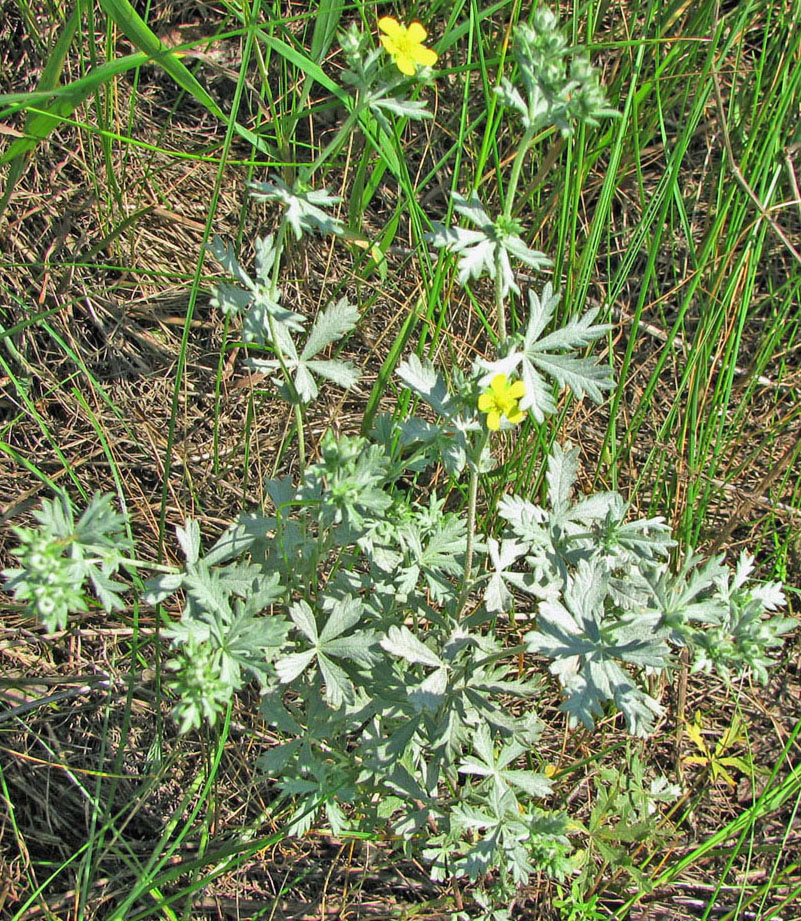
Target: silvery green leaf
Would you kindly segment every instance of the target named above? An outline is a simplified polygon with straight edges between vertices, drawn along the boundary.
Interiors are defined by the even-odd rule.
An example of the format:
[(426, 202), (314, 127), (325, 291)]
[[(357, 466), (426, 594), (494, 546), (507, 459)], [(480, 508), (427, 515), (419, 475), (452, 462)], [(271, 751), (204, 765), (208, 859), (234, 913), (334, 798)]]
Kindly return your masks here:
[(529, 291), (529, 304), (530, 314), (524, 338), (524, 349), (529, 350), (535, 347), (541, 335), (553, 316), (561, 298), (559, 293), (554, 290), (552, 285), (549, 281), (544, 287), (540, 297), (533, 288)]
[(250, 286), (251, 282), (247, 274), (242, 268), (235, 254), (232, 246), (226, 246), (220, 237), (215, 235), (210, 248), (211, 252), (215, 259), (225, 270), (228, 274), (237, 280), (242, 284)]
[(563, 603), (547, 602), (540, 604), (536, 629), (527, 634), (526, 643), (531, 651), (543, 653), (553, 659), (550, 670), (558, 676), (566, 693), (563, 709), (591, 729), (604, 701), (614, 699), (626, 718), (630, 731), (640, 732), (647, 723), (643, 706), (654, 715), (656, 711), (634, 687), (631, 678), (617, 663), (628, 663), (640, 667), (663, 668), (669, 652), (666, 642), (668, 632), (661, 627), (658, 615), (638, 612), (626, 617), (605, 610), (609, 573), (596, 561), (580, 560), (575, 574), (569, 577)]
[(176, 573), (172, 574), (160, 574), (145, 581), (145, 591), (142, 597), (146, 604), (155, 605), (159, 604), (176, 591), (182, 587), (184, 577), (184, 573)]
[(508, 568), (525, 554), (526, 548), (514, 540), (504, 539), (500, 544), (493, 538), (487, 538), (487, 551), (492, 571), (485, 592), (484, 598), (486, 609), (490, 612), (508, 611), (512, 607), (513, 597), (506, 584), (511, 574), (507, 572)]
[(223, 281), (218, 283), (214, 289), (210, 301), (210, 306), (221, 309), (225, 316), (234, 316), (246, 311), (252, 301), (252, 294), (250, 290), (246, 290)]
[[(262, 573), (262, 569), (254, 563), (243, 561), (235, 561), (224, 567), (216, 568), (212, 571), (221, 582), (228, 593), (239, 596), (240, 598), (249, 597), (259, 590), (259, 584), (266, 585), (266, 580)], [(208, 561), (203, 559), (204, 567), (208, 567)]]
[(201, 561), (184, 577), (183, 586), (201, 613), (209, 613), (225, 620), (230, 619), (229, 590), (216, 571), (210, 571)]
[(225, 563), (239, 556), (252, 547), (257, 541), (265, 538), (268, 532), (274, 530), (276, 523), (274, 518), (265, 517), (259, 514), (242, 512), (234, 523), (226, 529), (213, 546), (204, 556), (206, 565), (211, 566)]
[(728, 615), (728, 604), (713, 590), (726, 571), (722, 556), (705, 561), (691, 551), (684, 558), (678, 573), (674, 573), (666, 568), (655, 570), (644, 569), (642, 573), (650, 587), (649, 609), (658, 613), (663, 623), (676, 632), (677, 637), (685, 632), (690, 622), (704, 622), (708, 624), (720, 624)]
[(759, 601), (766, 611), (774, 611), (781, 607), (786, 606), (787, 602), (783, 589), (782, 583), (778, 582), (772, 582), (759, 585), (754, 585), (750, 587), (750, 593), (753, 598)]
[[(544, 351), (555, 349), (572, 349), (583, 348), (597, 340), (613, 328), (610, 324), (594, 324), (593, 321), (599, 312), (599, 308), (592, 308), (579, 318), (573, 318), (553, 332), (536, 342), (536, 349)], [(553, 296), (549, 293), (549, 283), (543, 291), (543, 300), (549, 298), (553, 304)], [(529, 342), (529, 332), (526, 336), (526, 343), (533, 346), (534, 342)], [(536, 296), (532, 290), (530, 294), (530, 300), (534, 300)]]
[(275, 664), (275, 670), (281, 683), (285, 684), (289, 683), (298, 677), (316, 657), (317, 651), (313, 649), (298, 653), (294, 653), (281, 657)]
[(529, 128), (528, 109), (518, 89), (512, 84), (508, 78), (503, 77), (499, 86), (494, 91), (503, 105), (514, 110), (520, 115), (524, 128)]
[(344, 389), (350, 389), (359, 381), (360, 372), (350, 361), (332, 360), (309, 360), (305, 362), (305, 368), (323, 378), (331, 381)]
[(295, 372), (293, 382), (296, 391), (302, 403), (308, 403), (317, 398), (319, 392), (315, 381), (306, 363), (293, 363)]
[(375, 663), (379, 657), (376, 652), (377, 640), (375, 632), (371, 630), (362, 630), (355, 633), (328, 640), (324, 645), (325, 654), (353, 661), (359, 664), (368, 666)]
[(493, 228), (493, 223), (484, 208), (477, 194), (473, 192), (468, 200), (458, 193), (454, 191), (451, 195), (455, 211), (469, 220), (485, 232)]
[(272, 281), (270, 274), (275, 264), (277, 253), (274, 243), (274, 236), (270, 234), (263, 238), (257, 238), (255, 246), (255, 260), (257, 277), (264, 287), (271, 285)]
[(420, 711), (437, 712), (442, 705), (444, 696), (448, 685), (448, 671), (446, 667), (434, 669), (419, 685), (409, 690), (408, 696), (413, 705)]
[(518, 496), (502, 496), (498, 503), (498, 511), (505, 520), (512, 524), (519, 524), (526, 527), (543, 524), (547, 518), (545, 511), (528, 500)]
[[(590, 358), (577, 358), (571, 355), (562, 355), (537, 353), (531, 360), (539, 369), (555, 379), (560, 386), (567, 386), (579, 400), (586, 394), (597, 404), (603, 401), (603, 390), (610, 390), (614, 386), (608, 366), (599, 365), (596, 361)], [(523, 400), (519, 402), (522, 408)]]
[(370, 108), (374, 115), (382, 111), (388, 111), (397, 116), (417, 120), (425, 118), (433, 118), (433, 114), (428, 110), (425, 102), (420, 100), (412, 100), (389, 96), (381, 96), (370, 101)]
[[(603, 521), (607, 516), (611, 516), (617, 521), (622, 521), (626, 513), (626, 506), (624, 501), (618, 493), (608, 491), (593, 494), (576, 500), (567, 513), (571, 521), (579, 522), (586, 526)], [(661, 519), (653, 519), (646, 523), (663, 521)]]
[(399, 657), (413, 664), (420, 664), (435, 668), (445, 668), (445, 665), (438, 656), (423, 643), (405, 626), (391, 626), (387, 634), (380, 642), (381, 647), (391, 654)]
[[(294, 374), (292, 381), (298, 399), (303, 403), (312, 402), (319, 395), (319, 389), (313, 375), (329, 380), (345, 389), (350, 389), (359, 381), (360, 373), (350, 362), (336, 359), (322, 360), (298, 358), (294, 344), (290, 348), (284, 349), (284, 363), (289, 372)], [(272, 377), (278, 373), (280, 366), (276, 359), (266, 359), (251, 358), (245, 363), (246, 367), (266, 374)], [(291, 402), (293, 398), (287, 393), (288, 388), (278, 390), (284, 398)]]
[(325, 685), (325, 697), (334, 709), (341, 707), (345, 702), (349, 702), (353, 697), (354, 688), (352, 683), (340, 666), (327, 657), (324, 653), (320, 652), (318, 656), (318, 663)]
[(201, 548), (199, 523), (192, 519), (187, 519), (186, 523), (184, 527), (176, 526), (176, 534), (188, 566), (193, 566), (198, 560)]
[(256, 199), (277, 201), (284, 206), (284, 218), (292, 229), (296, 239), (300, 239), (304, 231), (314, 231), (339, 235), (344, 234), (344, 224), (319, 207), (336, 204), (340, 201), (339, 197), (330, 195), (326, 190), (308, 190), (300, 188), (291, 189), (281, 180), (276, 178), (271, 182), (248, 183), (252, 194)]
[[(283, 307), (272, 295), (267, 287), (260, 286), (251, 292), (252, 303), (244, 318), (243, 335), (246, 341), (252, 341), (261, 344), (272, 342), (274, 337), (269, 318), (273, 318), (275, 322), (274, 327), (279, 346), (286, 351), (291, 338), (288, 334), (288, 330), (303, 331), (305, 318), (294, 311)], [(280, 297), (280, 292), (276, 292), (276, 297)]]
[(568, 386), (579, 399), (586, 393), (598, 403), (602, 400), (602, 391), (613, 387), (610, 369), (589, 359), (568, 354), (552, 354), (548, 349), (571, 349), (582, 348), (608, 330), (608, 326), (591, 323), (597, 313), (597, 309), (591, 310), (580, 319), (572, 321), (543, 339), (539, 338), (553, 315), (559, 299), (553, 292), (551, 284), (547, 282), (540, 298), (533, 290), (529, 294), (531, 311), (521, 351), (514, 349), (506, 356), (493, 363), (478, 362), (479, 367), (485, 369), (479, 380), (480, 386), (486, 386), (496, 373), (512, 374), (520, 367), (519, 374), (526, 390), (519, 403), (521, 410), (530, 411), (538, 423), (557, 408), (552, 393), (543, 378), (543, 373), (551, 376), (562, 386)]
[(536, 422), (542, 423), (547, 415), (553, 414), (556, 410), (556, 403), (551, 389), (529, 360), (523, 359), (520, 376), (525, 388), (525, 393), (519, 404), (522, 410), (531, 412)]
[(282, 516), (286, 514), (286, 510), (297, 500), (297, 490), (291, 477), (287, 476), (280, 478), (270, 478), (265, 481), (265, 490), (269, 496), (275, 508)]
[[(622, 565), (629, 559), (649, 563), (654, 563), (665, 560), (676, 543), (671, 537), (671, 529), (662, 517), (624, 522), (622, 518), (626, 508), (618, 496), (622, 508), (611, 508), (604, 519), (600, 519), (596, 529), (603, 542)], [(575, 519), (575, 515), (571, 513), (571, 517)], [(576, 506), (577, 512), (581, 506)]]
[(325, 599), (324, 608), (331, 610), (320, 636), (320, 645), (327, 645), (330, 640), (341, 635), (358, 623), (363, 616), (364, 608), (360, 600), (349, 595), (342, 599)]
[(447, 248), (459, 255), (459, 282), (464, 286), (470, 278), (477, 278), (486, 273), (491, 279), (500, 274), (501, 295), (505, 298), (510, 290), (520, 294), (510, 262), (510, 255), (539, 270), (551, 265), (551, 260), (543, 253), (530, 249), (515, 231), (518, 226), (503, 218), (494, 223), (488, 216), (475, 192), (467, 199), (453, 191), (451, 195), (455, 211), (479, 227), (478, 231), (452, 227), (448, 228), (438, 223), (433, 224), (434, 232), (426, 237), (434, 246)]
[(222, 649), (220, 675), (224, 677), (223, 669), (227, 669), (231, 677), (225, 681), (237, 687), (242, 683), (239, 672), (241, 668), (258, 679), (262, 687), (266, 686), (270, 675), (268, 665), (276, 656), (284, 644), (289, 627), (288, 623), (283, 616), (263, 616), (251, 613), (252, 608), (257, 607), (237, 601), (234, 609), (235, 615), (225, 633)]
[(567, 443), (564, 448), (555, 441), (548, 462), (547, 475), (549, 504), (555, 509), (568, 505), (570, 501), (571, 492), (577, 476), (579, 465), (579, 449)]
[[(496, 275), (496, 243), (483, 235), (480, 239), (470, 246), (462, 245), (457, 249), (461, 254), (459, 261), (459, 271), (458, 278), (459, 282), (463, 287), (471, 279), (477, 279), (486, 273), (490, 278), (494, 279)], [(502, 291), (506, 294), (510, 288), (517, 291), (513, 275), (510, 280), (509, 271), (503, 274)]]
[(449, 394), (445, 381), (435, 369), (432, 362), (427, 358), (422, 361), (417, 355), (413, 354), (399, 364), (396, 372), (406, 386), (415, 392), (437, 412), (447, 418), (454, 414), (457, 408), (456, 400)]
[(303, 599), (291, 605), (288, 613), (295, 624), (307, 638), (311, 642), (316, 645), (318, 642), (318, 632), (314, 613), (309, 605)]
[(439, 222), (432, 222), (433, 231), (425, 237), (434, 246), (447, 248), (454, 252), (459, 253), (468, 248), (487, 240), (487, 234), (481, 230), (474, 230), (458, 227), (449, 227)]
[(88, 570), (88, 575), (96, 596), (101, 603), (106, 613), (124, 608), (120, 594), (127, 587), (110, 577), (97, 567), (93, 567)]
[(308, 360), (316, 355), (329, 345), (337, 341), (353, 330), (356, 326), (359, 318), (358, 308), (348, 302), (347, 298), (343, 297), (338, 302), (330, 304), (320, 312), (315, 320), (300, 356), (302, 360)]
[[(515, 257), (527, 265), (539, 271), (549, 268), (552, 264), (552, 260), (543, 253), (529, 248), (519, 236), (505, 234), (501, 241), (503, 257), (506, 261), (506, 271), (512, 272), (511, 267), (508, 263), (507, 253)], [(516, 289), (511, 282), (508, 287)]]
[(640, 738), (646, 738), (652, 734), (655, 728), (656, 720), (664, 714), (664, 709), (655, 699), (632, 684), (615, 687), (614, 698), (616, 706), (625, 716), (629, 731), (634, 735)]

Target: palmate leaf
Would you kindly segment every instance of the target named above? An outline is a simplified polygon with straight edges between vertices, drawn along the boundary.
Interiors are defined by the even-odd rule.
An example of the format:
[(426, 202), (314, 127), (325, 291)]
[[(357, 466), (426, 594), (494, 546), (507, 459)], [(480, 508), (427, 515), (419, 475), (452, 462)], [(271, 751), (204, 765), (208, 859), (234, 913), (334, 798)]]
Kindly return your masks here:
[(253, 197), (262, 200), (271, 200), (280, 203), (284, 209), (284, 219), (290, 226), (297, 240), (301, 238), (304, 232), (330, 233), (336, 235), (344, 234), (344, 225), (321, 207), (336, 204), (340, 201), (339, 197), (331, 195), (325, 190), (314, 190), (305, 188), (301, 183), (296, 183), (292, 189), (277, 177), (269, 182), (253, 182), (248, 184)]
[[(351, 362), (337, 359), (315, 359), (314, 356), (349, 333), (356, 327), (359, 317), (358, 309), (349, 303), (346, 297), (326, 307), (317, 317), (302, 350), (298, 353), (296, 343), (287, 335), (283, 336), (280, 343), (284, 365), (293, 377), (294, 390), (302, 403), (312, 402), (319, 394), (315, 376), (329, 380), (346, 389), (350, 389), (358, 382), (360, 374)], [(280, 369), (279, 360), (249, 359), (248, 366), (267, 374), (276, 375)], [(289, 398), (289, 394), (282, 391), (283, 395)]]
[(552, 785), (550, 780), (544, 775), (509, 767), (527, 751), (527, 746), (514, 741), (505, 744), (496, 750), (496, 745), (488, 726), (484, 723), (475, 733), (473, 748), (474, 754), (463, 759), (458, 769), (460, 773), (485, 778), (492, 783), (497, 793), (502, 795), (514, 787), (533, 797), (544, 797), (550, 794)]
[(547, 268), (552, 262), (543, 253), (530, 249), (518, 235), (519, 227), (503, 219), (493, 222), (487, 214), (475, 191), (468, 200), (456, 192), (451, 192), (454, 210), (477, 226), (478, 230), (455, 227), (447, 227), (437, 222), (433, 223), (434, 231), (426, 237), (434, 246), (446, 248), (459, 255), (459, 283), (464, 286), (469, 280), (478, 278), (485, 274), (493, 279), (499, 274), (502, 297), (507, 297), (510, 290), (520, 294), (509, 256), (515, 257), (536, 270)]
[(325, 699), (335, 710), (354, 699), (354, 684), (348, 674), (334, 659), (349, 660), (361, 665), (369, 666), (377, 660), (377, 638), (373, 630), (363, 630), (352, 633), (347, 632), (359, 623), (364, 614), (364, 606), (358, 598), (346, 596), (342, 598), (324, 598), (322, 604), (323, 611), (328, 612), (328, 617), (322, 630), (318, 632), (317, 619), (313, 609), (306, 601), (300, 600), (290, 607), (290, 618), (305, 640), (312, 644), (312, 648), (284, 655), (276, 662), (275, 669), (281, 683), (287, 684), (299, 677), (309, 666), (316, 664), (325, 687)]
[(569, 577), (563, 603), (548, 600), (540, 605), (536, 629), (527, 635), (526, 643), (530, 651), (543, 653), (554, 660), (550, 669), (559, 679), (566, 693), (563, 708), (570, 714), (571, 722), (579, 721), (591, 729), (606, 700), (613, 700), (624, 715), (630, 731), (642, 737), (652, 731), (655, 717), (662, 712), (659, 704), (635, 686), (632, 678), (618, 663), (625, 663), (638, 667), (663, 668), (669, 653), (666, 630), (660, 627), (658, 616), (639, 611), (634, 616), (605, 611), (609, 574), (598, 561), (580, 560), (574, 576)]
[(594, 324), (599, 309), (592, 309), (583, 316), (572, 320), (544, 337), (540, 337), (553, 316), (560, 297), (554, 292), (551, 284), (547, 282), (540, 297), (533, 290), (529, 292), (530, 316), (522, 342), (508, 354), (493, 362), (478, 361), (483, 373), (479, 380), (479, 386), (487, 387), (496, 374), (519, 374), (526, 392), (520, 401), (520, 409), (531, 413), (537, 422), (542, 422), (546, 415), (556, 412), (556, 404), (548, 378), (552, 378), (562, 387), (568, 387), (579, 400), (586, 394), (595, 402), (602, 402), (603, 391), (612, 389), (613, 381), (610, 369), (590, 358), (581, 357), (569, 353), (584, 348), (612, 328), (608, 324)]

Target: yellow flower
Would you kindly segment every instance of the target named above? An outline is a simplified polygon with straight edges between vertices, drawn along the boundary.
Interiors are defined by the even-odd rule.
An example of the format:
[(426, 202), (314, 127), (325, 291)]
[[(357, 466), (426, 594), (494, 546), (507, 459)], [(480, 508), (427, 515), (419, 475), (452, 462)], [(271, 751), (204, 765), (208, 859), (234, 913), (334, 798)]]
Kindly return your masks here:
[(509, 423), (518, 424), (523, 420), (525, 415), (519, 408), (519, 400), (525, 395), (525, 388), (523, 382), (519, 380), (509, 384), (505, 374), (498, 374), (492, 379), (489, 389), (479, 396), (478, 407), (481, 412), (487, 413), (487, 426), (492, 432), (500, 429), (501, 418), (505, 416)]
[(433, 66), (437, 59), (437, 53), (422, 44), (427, 36), (425, 28), (418, 22), (413, 22), (407, 27), (402, 25), (392, 17), (382, 17), (378, 22), (379, 29), (385, 34), (380, 37), (381, 43), (400, 71), (404, 74), (411, 76), (415, 74), (418, 66)]

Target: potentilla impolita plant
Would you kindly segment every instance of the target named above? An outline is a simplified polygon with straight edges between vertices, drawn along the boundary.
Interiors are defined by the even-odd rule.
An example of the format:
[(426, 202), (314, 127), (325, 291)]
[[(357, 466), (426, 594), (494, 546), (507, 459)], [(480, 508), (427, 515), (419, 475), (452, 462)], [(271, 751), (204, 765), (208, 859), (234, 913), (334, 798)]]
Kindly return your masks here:
[[(513, 207), (521, 171), (537, 134), (552, 126), (564, 133), (613, 115), (588, 59), (569, 50), (550, 11), (542, 9), (513, 33), (515, 72), (499, 81), (498, 98), (523, 133), (504, 186), (500, 215), (469, 188), (452, 194), (456, 223), (434, 222), (426, 244), (454, 256), (457, 281), (467, 287), (485, 276), (494, 281), (497, 351), (445, 376), (428, 358), (410, 354), (398, 365), (397, 380), (426, 406), (425, 415), (379, 415), (369, 437), (325, 433), (309, 461), (303, 413), (324, 387), (354, 388), (360, 372), (336, 350), (359, 323), (359, 312), (346, 296), (325, 306), (314, 319), (285, 304), (280, 284), (288, 243), (316, 235), (343, 236), (336, 198), (321, 180), (323, 168), (361, 128), (378, 149), (398, 118), (431, 118), (424, 102), (411, 96), (431, 75), (436, 58), (421, 24), (380, 19), (381, 45), (354, 25), (340, 36), (350, 95), (344, 124), (328, 146), (293, 178), (272, 176), (250, 185), (251, 196), (274, 207), (276, 226), (256, 243), (252, 268), (219, 239), (210, 250), (229, 278), (217, 283), (211, 302), (238, 326), (253, 368), (264, 373), (294, 414), (299, 473), (267, 481), (268, 508), (244, 512), (210, 548), (204, 548), (198, 523), (190, 519), (176, 531), (185, 564), (177, 570), (162, 566), (147, 584), (144, 600), (155, 605), (180, 592), (181, 619), (166, 623), (175, 718), (184, 733), (218, 722), (245, 683), (257, 681), (262, 693), (261, 715), (280, 740), (262, 754), (260, 764), (290, 811), (289, 832), (296, 835), (320, 825), (334, 833), (390, 831), (405, 853), (421, 855), (435, 880), (466, 879), (476, 884), (476, 910), (483, 917), (506, 918), (516, 888), (538, 871), (562, 878), (573, 871), (569, 816), (551, 806), (552, 782), (534, 751), (542, 730), (536, 704), (548, 683), (558, 681), (568, 724), (592, 729), (601, 716), (617, 714), (634, 737), (652, 734), (664, 712), (647, 678), (671, 672), (683, 650), (696, 670), (767, 678), (771, 652), (795, 623), (776, 614), (785, 602), (780, 585), (751, 583), (753, 561), (744, 554), (734, 568), (679, 551), (663, 518), (631, 519), (626, 501), (615, 491), (583, 496), (577, 491), (578, 449), (558, 443), (546, 460), (547, 499), (506, 494), (494, 509), (505, 524), (499, 534), (478, 533), (476, 512), (482, 475), (494, 468), (500, 444), (524, 422), (546, 425), (562, 392), (600, 403), (613, 384), (609, 367), (584, 353), (610, 331), (595, 309), (554, 323), (560, 295), (545, 275), (551, 260), (528, 244)], [(77, 521), (67, 499), (44, 502), (36, 529), (19, 528), (19, 568), (5, 572), (9, 588), (50, 631), (64, 629), (69, 612), (85, 612), (87, 579), (107, 612), (120, 605), (122, 584), (111, 577), (139, 566), (109, 497), (96, 498)], [(434, 465), (468, 486), (464, 511), (446, 510), (443, 496), (410, 492), (408, 480)], [(544, 275), (524, 293), (518, 273), (520, 267)], [(510, 299), (525, 322), (509, 330)], [(516, 620), (517, 644), (497, 624)], [(530, 668), (519, 669), (519, 657), (530, 654)]]

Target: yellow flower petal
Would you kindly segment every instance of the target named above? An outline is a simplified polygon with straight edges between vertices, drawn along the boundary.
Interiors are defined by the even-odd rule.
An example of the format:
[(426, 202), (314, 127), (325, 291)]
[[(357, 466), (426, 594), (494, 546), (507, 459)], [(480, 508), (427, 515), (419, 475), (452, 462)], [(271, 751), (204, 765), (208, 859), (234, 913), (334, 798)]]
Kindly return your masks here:
[(421, 23), (415, 21), (409, 25), (407, 31), (408, 39), (415, 44), (420, 44), (427, 38), (427, 32)]
[(399, 53), (394, 57), (395, 63), (399, 70), (405, 75), (412, 76), (416, 74), (416, 64), (414, 58), (405, 53)]
[(395, 64), (402, 73), (409, 76), (413, 76), (419, 66), (431, 66), (437, 61), (437, 54), (431, 49), (426, 48), (422, 43), (428, 34), (420, 22), (413, 22), (407, 27), (400, 23), (392, 17), (387, 16), (379, 19), (378, 24), (380, 31), (384, 33), (380, 38), (381, 43)]
[(498, 431), (504, 418), (512, 425), (520, 424), (526, 416), (519, 406), (519, 401), (525, 394), (525, 384), (520, 380), (509, 383), (507, 375), (501, 373), (494, 376), (489, 384), (489, 388), (479, 395), (478, 402), (479, 411), (487, 413), (487, 427), (492, 431)]
[(421, 47), (415, 50), (415, 59), (417, 64), (424, 67), (433, 67), (439, 57), (434, 50), (425, 47)]
[(386, 16), (378, 20), (378, 26), (380, 30), (386, 33), (390, 37), (395, 38), (402, 34), (405, 30), (400, 24), (399, 22), (392, 17)]

